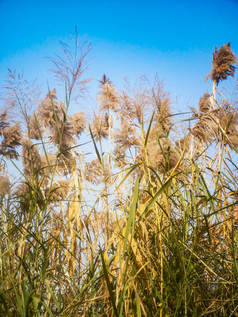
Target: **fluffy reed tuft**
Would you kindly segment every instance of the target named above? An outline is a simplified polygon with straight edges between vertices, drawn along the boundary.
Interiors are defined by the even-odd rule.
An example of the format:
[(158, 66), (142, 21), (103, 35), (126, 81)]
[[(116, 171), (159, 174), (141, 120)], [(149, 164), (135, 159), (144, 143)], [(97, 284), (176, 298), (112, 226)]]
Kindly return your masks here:
[(61, 149), (65, 149), (75, 143), (75, 139), (74, 137), (75, 131), (72, 120), (68, 117), (65, 122), (62, 121), (58, 122), (58, 123), (52, 130), (51, 140), (53, 141), (55, 145), (60, 145)]
[(196, 139), (198, 139), (200, 142), (209, 143), (215, 140), (217, 135), (218, 127), (218, 121), (217, 123), (218, 117), (218, 111), (216, 110), (212, 110), (206, 113), (202, 113), (199, 117), (199, 119), (195, 124), (192, 130), (192, 133)]
[(61, 122), (63, 120), (63, 116), (64, 104), (62, 103), (59, 104), (57, 101), (56, 89), (54, 87), (54, 89), (47, 93), (47, 94), (44, 100), (39, 103), (37, 114), (37, 118), (39, 118), (42, 125), (47, 128), (47, 127), (54, 128), (57, 122)]
[(58, 181), (51, 186), (51, 188), (47, 188), (45, 191), (45, 196), (50, 198), (49, 199), (49, 200), (54, 202), (58, 201), (65, 200), (70, 190), (71, 181), (67, 180), (60, 180), (62, 181)]
[(21, 145), (22, 136), (21, 135), (21, 129), (19, 124), (15, 124), (4, 128), (2, 134), (3, 138), (2, 142), (0, 146), (0, 154), (8, 158), (13, 158), (17, 159), (19, 156), (18, 152), (16, 150), (17, 147)]
[(97, 115), (95, 114), (93, 118), (93, 121), (91, 127), (93, 135), (96, 140), (98, 140), (102, 138), (106, 139), (109, 135), (109, 120), (108, 115), (106, 112), (104, 115), (98, 114)]
[(120, 144), (122, 148), (123, 146), (124, 152), (132, 146), (136, 146), (140, 144), (140, 140), (136, 137), (136, 133), (134, 128), (125, 120), (121, 122), (121, 125), (119, 130), (118, 128), (115, 132), (114, 138), (117, 144)]
[(207, 112), (211, 109), (212, 105), (210, 98), (211, 97), (209, 93), (207, 92), (205, 93), (204, 94), (201, 98), (200, 98), (198, 107), (200, 112), (206, 113)]
[(8, 177), (4, 176), (1, 176), (0, 174), (0, 194), (1, 196), (5, 196), (5, 195), (10, 193), (10, 182)]
[(31, 139), (40, 140), (43, 133), (43, 130), (41, 121), (39, 119), (41, 118), (37, 118), (37, 114), (35, 113), (33, 113), (29, 118), (28, 128), (29, 130), (29, 136)]
[[(156, 124), (151, 130), (148, 138), (147, 147), (146, 149), (148, 154), (149, 165), (159, 172), (160, 173), (165, 173), (175, 166), (178, 160), (178, 157), (173, 148), (173, 144), (172, 143), (169, 139), (164, 137), (165, 136), (160, 137), (159, 132), (159, 126)], [(142, 157), (144, 157), (144, 149), (142, 149)]]
[(64, 120), (65, 121), (58, 121), (56, 125), (51, 129), (52, 133), (50, 137), (50, 138), (53, 142), (56, 145), (60, 145), (60, 150), (63, 155), (67, 157), (71, 156), (70, 150), (72, 145), (76, 143), (76, 141), (75, 137), (80, 135), (84, 130), (86, 126), (86, 124), (85, 117), (83, 112), (78, 112), (71, 116), (67, 116)]
[(232, 110), (229, 106), (223, 105), (223, 107), (219, 107), (211, 110), (211, 103), (208, 94), (204, 94), (204, 97), (200, 99), (199, 105), (200, 109), (200, 113), (198, 115), (198, 120), (193, 127), (192, 132), (195, 138), (202, 142), (207, 143), (223, 141), (233, 149), (236, 149), (238, 144), (238, 116), (236, 110)]
[(187, 135), (186, 135), (182, 138), (176, 141), (176, 146), (179, 150), (179, 152), (184, 151), (184, 150), (187, 151), (189, 146), (191, 143), (191, 135), (189, 134)]
[(155, 88), (152, 89), (152, 103), (154, 103), (157, 114), (157, 117), (154, 118), (157, 120), (157, 123), (161, 128), (163, 132), (169, 133), (173, 123), (172, 119), (172, 115), (171, 106), (170, 108), (171, 101), (169, 97), (169, 93), (165, 92), (164, 88), (163, 87), (163, 83), (159, 82), (157, 82)]
[(127, 118), (134, 119), (135, 117), (135, 107), (134, 103), (133, 98), (129, 97), (127, 93), (124, 91), (122, 91), (122, 93), (120, 97), (120, 104), (121, 108), (120, 110), (120, 114), (122, 118), (129, 117)]
[(84, 112), (80, 111), (82, 112), (77, 112), (70, 116), (70, 120), (71, 120), (74, 131), (74, 135), (78, 136), (82, 134), (86, 127), (86, 121), (85, 117)]
[(95, 184), (97, 185), (101, 183), (104, 179), (104, 178), (108, 178), (110, 174), (109, 170), (109, 166), (107, 162), (104, 162), (104, 169), (103, 167), (97, 159), (90, 161), (85, 164), (84, 176), (85, 180), (93, 184)]
[(173, 149), (173, 147), (172, 143), (168, 140), (163, 138), (164, 139), (160, 139), (160, 146), (157, 144), (152, 143), (148, 143), (148, 157), (150, 165), (161, 173), (165, 173), (171, 169), (175, 166), (178, 160), (178, 156), (177, 155)]
[(105, 83), (101, 83), (100, 85), (100, 89), (99, 91), (97, 100), (100, 102), (101, 106), (100, 105), (100, 110), (105, 111), (109, 111), (109, 109), (115, 112), (118, 110), (119, 104), (119, 98), (118, 93), (115, 88), (116, 87), (109, 82), (107, 80)]
[(56, 156), (52, 153), (47, 153), (47, 159), (45, 155), (41, 155), (40, 159), (41, 163), (41, 168), (40, 172), (46, 176), (50, 176), (49, 175), (53, 170), (54, 167), (56, 163)]
[(32, 173), (34, 174), (40, 171), (41, 165), (41, 158), (38, 150), (37, 145), (35, 145), (30, 141), (25, 139), (25, 140), (22, 141), (22, 161), (24, 168), (24, 173), (27, 175), (32, 175)]
[(235, 55), (230, 47), (231, 42), (222, 46), (221, 46), (219, 50), (218, 51), (216, 45), (215, 47), (215, 51), (213, 54), (213, 60), (211, 73), (207, 75), (206, 80), (211, 79), (218, 85), (221, 80), (227, 79), (228, 75), (234, 77), (236, 66), (234, 65), (238, 65), (238, 63)]
[(1, 113), (0, 114), (0, 136), (2, 136), (5, 128), (9, 126), (8, 125), (7, 118), (8, 118), (7, 114), (7, 110), (5, 110)]

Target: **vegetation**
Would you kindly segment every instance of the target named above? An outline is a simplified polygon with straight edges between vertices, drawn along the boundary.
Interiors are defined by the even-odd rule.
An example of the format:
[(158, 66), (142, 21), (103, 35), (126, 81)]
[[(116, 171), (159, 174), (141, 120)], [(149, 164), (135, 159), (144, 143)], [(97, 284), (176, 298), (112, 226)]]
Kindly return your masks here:
[[(211, 72), (207, 77), (213, 81), (213, 94), (206, 92), (199, 101), (198, 110), (192, 108), (188, 118), (172, 113), (169, 95), (157, 79), (152, 84), (143, 78), (137, 86), (119, 92), (105, 74), (99, 83), (98, 101), (101, 107), (91, 120), (86, 121), (83, 111), (69, 115), (70, 104), (85, 90), (88, 80), (84, 78), (85, 62), (91, 46), (87, 43), (80, 43), (76, 36), (75, 53), (66, 44), (62, 44), (62, 55), (56, 56), (53, 60), (55, 74), (65, 88), (65, 101), (58, 101), (56, 89), (50, 90), (43, 99), (39, 94), (39, 88), (25, 81), (21, 76), (10, 70), (6, 88), (5, 102), (0, 112), (0, 249), (0, 316), (225, 316), (238, 316), (238, 237), (237, 174), (238, 122), (237, 101), (232, 97), (225, 97), (216, 86), (230, 75), (234, 77), (237, 60), (229, 44), (215, 50)], [(83, 153), (82, 149), (84, 136), (88, 140)], [(13, 172), (13, 165), (18, 173)]]

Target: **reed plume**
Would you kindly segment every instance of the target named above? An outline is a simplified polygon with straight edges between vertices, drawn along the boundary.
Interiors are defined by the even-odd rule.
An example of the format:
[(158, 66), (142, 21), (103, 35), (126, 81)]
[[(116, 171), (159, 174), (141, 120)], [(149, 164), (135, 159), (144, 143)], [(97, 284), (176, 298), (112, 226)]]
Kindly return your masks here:
[(22, 142), (22, 161), (24, 168), (24, 172), (25, 174), (30, 176), (40, 171), (41, 165), (41, 158), (36, 144), (35, 146), (31, 141), (24, 139)]
[(6, 157), (7, 158), (13, 158), (18, 159), (19, 155), (19, 154), (16, 149), (17, 147), (21, 145), (22, 140), (21, 129), (19, 124), (15, 124), (13, 125), (5, 126), (5, 128), (1, 131), (3, 138), (3, 139), (0, 145), (0, 154)]
[(46, 176), (48, 176), (53, 172), (55, 164), (58, 163), (59, 163), (56, 159), (56, 155), (53, 153), (49, 153), (51, 152), (47, 153), (47, 158), (46, 155), (41, 155), (40, 160), (41, 164), (41, 168), (40, 173)]
[(194, 126), (192, 130), (192, 134), (198, 139), (202, 142), (206, 143), (219, 142), (223, 141), (233, 149), (236, 149), (238, 138), (238, 119), (237, 110), (233, 109), (226, 103), (221, 107), (217, 101), (218, 107), (214, 108), (211, 107), (212, 103), (208, 93), (205, 93), (203, 97), (199, 101), (199, 109), (200, 111), (197, 115), (198, 119)]
[(97, 185), (101, 183), (104, 179), (104, 178), (108, 178), (110, 175), (110, 171), (108, 163), (105, 160), (104, 165), (104, 169), (101, 163), (100, 163), (97, 158), (96, 160), (92, 160), (91, 162), (88, 162), (85, 164), (84, 177), (87, 181)]
[(55, 87), (54, 89), (48, 92), (44, 99), (39, 103), (37, 111), (37, 118), (39, 118), (41, 123), (45, 128), (50, 127), (48, 128), (53, 128), (56, 126), (57, 122), (59, 122), (63, 121), (63, 112), (65, 109), (63, 102), (59, 104), (57, 98), (56, 91)]
[(4, 196), (10, 193), (10, 181), (8, 177), (6, 176), (1, 176), (0, 174), (0, 195), (3, 196)]
[(53, 202), (61, 201), (66, 199), (68, 192), (69, 194), (71, 184), (72, 182), (68, 180), (61, 180), (54, 183), (49, 189), (48, 187), (45, 191), (45, 195), (48, 199), (49, 196), (49, 200)]
[(80, 111), (82, 112), (77, 112), (73, 114), (73, 115), (69, 117), (70, 122), (71, 121), (74, 131), (74, 135), (78, 137), (83, 133), (86, 127), (86, 121), (85, 117), (84, 112)]
[(91, 44), (88, 40), (80, 39), (76, 27), (74, 36), (69, 37), (69, 43), (61, 42), (61, 49), (60, 54), (55, 54), (55, 56), (50, 59), (54, 67), (51, 70), (59, 81), (66, 89), (66, 104), (68, 104), (72, 96), (75, 92), (75, 98), (81, 97), (84, 93), (86, 89), (86, 84), (91, 80), (87, 78), (83, 78), (84, 73), (87, 67), (86, 66), (87, 64), (86, 59), (91, 49)]
[(106, 113), (103, 115), (99, 113), (94, 115), (93, 120), (91, 127), (93, 135), (96, 140), (98, 140), (102, 138), (106, 139), (109, 135), (109, 118), (107, 113)]
[(171, 101), (169, 97), (169, 93), (164, 90), (163, 84), (162, 82), (158, 82), (152, 89), (152, 103), (153, 103), (155, 107), (156, 113), (155, 119), (163, 132), (169, 133), (170, 130), (172, 126), (173, 121), (172, 120), (172, 112), (170, 106), (171, 105)]
[(118, 110), (119, 104), (119, 98), (118, 93), (115, 88), (116, 87), (109, 82), (107, 80), (105, 83), (101, 83), (100, 85), (100, 89), (99, 91), (97, 100), (99, 101), (101, 105), (100, 108), (101, 111), (109, 111), (109, 109), (115, 112)]
[(130, 148), (130, 147), (139, 145), (141, 144), (139, 138), (137, 138), (135, 129), (133, 127), (127, 120), (123, 120), (121, 123), (120, 128), (115, 131), (114, 138), (117, 144), (120, 144), (124, 151), (125, 151)]
[[(178, 160), (178, 156), (174, 151), (172, 142), (168, 139), (166, 138), (162, 138), (158, 139), (157, 136), (154, 139), (150, 138), (147, 145), (148, 158), (150, 166), (160, 173), (164, 174), (175, 166)], [(152, 130), (152, 135), (154, 134)]]
[(133, 98), (132, 98), (123, 90), (121, 95), (120, 96), (120, 114), (122, 118), (126, 118), (125, 117), (133, 120), (136, 116), (135, 115), (135, 107)]
[(29, 116), (28, 126), (29, 134), (29, 138), (31, 139), (40, 140), (42, 136), (44, 131), (42, 125), (42, 123), (39, 116), (37, 119), (37, 113), (34, 112), (31, 116)]
[(199, 103), (198, 107), (200, 112), (205, 113), (209, 111), (212, 107), (211, 98), (210, 100), (211, 95), (207, 92), (199, 99)]
[(1, 112), (0, 115), (0, 136), (3, 136), (4, 129), (9, 125), (7, 121), (8, 116), (7, 115), (7, 110), (5, 110)]
[(215, 51), (213, 54), (212, 68), (211, 73), (207, 75), (206, 80), (211, 79), (218, 85), (221, 80), (227, 79), (228, 75), (234, 77), (236, 68), (238, 68), (234, 65), (238, 65), (237, 59), (235, 55), (230, 46), (231, 43), (227, 43), (229, 44), (222, 45), (218, 51), (216, 45), (215, 47)]

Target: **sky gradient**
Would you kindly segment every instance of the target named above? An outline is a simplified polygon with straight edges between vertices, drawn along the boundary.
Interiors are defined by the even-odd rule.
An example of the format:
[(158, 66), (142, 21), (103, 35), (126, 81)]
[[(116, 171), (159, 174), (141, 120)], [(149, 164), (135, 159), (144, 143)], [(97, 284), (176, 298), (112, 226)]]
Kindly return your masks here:
[(43, 84), (43, 91), (47, 91), (47, 83), (52, 89), (56, 84), (52, 75), (48, 70), (51, 66), (48, 58), (58, 51), (60, 40), (65, 41), (67, 37), (77, 26), (80, 36), (85, 36), (92, 44), (92, 48), (89, 58), (89, 67), (86, 75), (94, 80), (90, 83), (91, 97), (82, 103), (82, 110), (89, 109), (93, 110), (96, 105), (97, 80), (105, 73), (119, 89), (123, 88), (123, 77), (126, 76), (132, 83), (143, 73), (150, 79), (157, 73), (158, 78), (165, 81), (165, 87), (171, 94), (176, 111), (184, 111), (187, 106), (196, 107), (199, 97), (207, 90), (211, 91), (211, 82), (204, 83), (205, 76), (210, 72), (211, 67), (212, 53), (215, 45), (220, 46), (229, 42), (234, 52), (238, 54), (238, 0), (214, 1), (138, 1), (98, 1), (94, 0), (88, 1), (34, 1), (0, 0), (0, 86), (4, 86), (4, 81), (7, 77), (7, 68), (19, 71), (23, 70), (26, 78), (30, 80), (37, 78), (39, 82)]

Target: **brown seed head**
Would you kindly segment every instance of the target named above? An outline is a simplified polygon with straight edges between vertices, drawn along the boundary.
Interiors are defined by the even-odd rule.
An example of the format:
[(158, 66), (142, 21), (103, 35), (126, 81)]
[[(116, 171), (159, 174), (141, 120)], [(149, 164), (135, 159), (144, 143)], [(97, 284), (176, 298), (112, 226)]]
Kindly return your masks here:
[(37, 146), (33, 144), (28, 140), (23, 140), (22, 145), (22, 162), (24, 167), (24, 171), (26, 175), (30, 175), (40, 171), (41, 165), (41, 159)]
[(85, 130), (86, 126), (86, 122), (84, 112), (78, 112), (70, 116), (70, 117), (73, 129), (74, 129), (74, 133), (77, 137), (78, 136)]
[(4, 129), (8, 127), (9, 125), (7, 121), (7, 110), (5, 110), (1, 113), (0, 114), (0, 136), (3, 136)]
[[(41, 169), (40, 173), (46, 175), (46, 176), (50, 174), (53, 170), (54, 167), (56, 163), (56, 156), (52, 153), (47, 153), (47, 158), (46, 157), (45, 155), (41, 155)], [(48, 161), (47, 159), (48, 158)]]
[(159, 172), (164, 173), (168, 171), (175, 166), (178, 160), (178, 157), (173, 149), (172, 143), (171, 143), (169, 139), (161, 138), (159, 139), (160, 145), (156, 139), (152, 140), (150, 140), (147, 144), (147, 148), (149, 164)]
[(210, 111), (208, 112), (203, 114), (195, 124), (192, 130), (192, 133), (194, 137), (200, 141), (205, 143), (209, 143), (215, 140), (217, 132), (218, 127), (216, 114), (215, 111)]
[(100, 101), (101, 105), (100, 109), (103, 111), (107, 111), (110, 109), (115, 112), (118, 110), (119, 104), (118, 94), (114, 86), (108, 82), (104, 83), (106, 84), (101, 84), (100, 87), (100, 91), (99, 91), (97, 100)]
[(5, 196), (5, 195), (10, 193), (10, 182), (8, 178), (9, 177), (5, 177), (0, 175), (0, 195)]
[[(110, 172), (109, 166), (107, 162), (104, 162), (104, 171), (103, 168), (99, 161), (97, 159), (90, 162), (91, 163), (86, 163), (85, 166), (84, 174), (85, 180), (86, 180), (94, 184), (99, 184), (103, 181), (104, 177), (105, 176), (106, 178), (109, 177), (110, 173), (109, 170)], [(105, 175), (103, 174), (105, 173)]]
[(104, 113), (106, 114), (102, 116), (101, 114), (94, 115), (93, 122), (91, 126), (92, 133), (95, 139), (98, 140), (101, 138), (102, 138), (106, 139), (109, 135), (109, 119), (107, 113)]
[(31, 139), (40, 140), (41, 136), (43, 132), (42, 125), (39, 119), (36, 114), (34, 114), (29, 117), (29, 127), (28, 125), (29, 131), (29, 136)]
[(230, 43), (223, 45), (218, 51), (215, 45), (215, 51), (213, 54), (213, 58), (212, 69), (211, 74), (207, 75), (206, 80), (211, 79), (216, 82), (217, 86), (221, 80), (227, 79), (228, 75), (234, 77), (236, 66), (234, 65), (238, 65), (238, 63), (235, 55), (230, 47)]
[(66, 147), (71, 145), (75, 143), (75, 138), (73, 137), (75, 133), (75, 128), (74, 130), (73, 122), (71, 116), (68, 116), (65, 122), (59, 122), (57, 126), (56, 124), (52, 130), (51, 138), (55, 145), (59, 145), (59, 143), (62, 147)]
[(121, 128), (117, 130), (116, 131), (116, 135), (115, 133), (114, 138), (118, 146), (122, 146), (125, 151), (131, 147), (131, 146), (135, 146), (140, 144), (139, 140), (136, 136), (135, 130), (133, 128), (130, 124), (128, 124), (127, 120), (123, 120), (121, 123)]
[[(149, 163), (149, 165), (159, 172), (164, 173), (168, 171), (175, 166), (178, 160), (178, 157), (173, 148), (173, 146), (171, 142), (168, 138), (162, 137), (158, 134), (158, 125), (156, 124), (151, 130), (148, 138), (147, 145), (147, 149), (146, 147)], [(145, 155), (143, 147), (140, 154), (140, 155), (143, 161), (145, 160)]]
[(40, 102), (39, 107), (38, 105), (37, 117), (44, 127), (51, 127), (51, 128), (55, 126), (57, 121), (59, 122), (63, 120), (63, 112), (65, 109), (64, 105), (61, 101), (60, 105), (57, 101), (56, 90), (55, 88), (47, 94), (44, 100)]
[(49, 197), (50, 201), (54, 201), (65, 200), (68, 193), (69, 193), (70, 189), (71, 181), (67, 180), (63, 180), (55, 183), (50, 187), (52, 188), (47, 188), (45, 192), (46, 197), (50, 196)]
[(102, 79), (98, 82), (103, 85), (107, 83), (112, 84), (111, 80), (109, 79), (110, 78), (105, 75), (107, 74), (103, 74)]
[(6, 157), (13, 158), (17, 159), (19, 155), (17, 151), (16, 152), (16, 147), (17, 147), (22, 144), (21, 143), (22, 138), (21, 133), (21, 129), (19, 124), (14, 124), (16, 125), (10, 125), (9, 127), (5, 127), (3, 131), (3, 140), (0, 146), (0, 154), (1, 154)]
[(186, 135), (182, 138), (180, 140), (176, 141), (176, 146), (179, 151), (178, 152), (185, 150), (187, 150), (190, 144), (191, 140), (191, 135), (189, 134), (187, 135)]
[(210, 94), (207, 92), (200, 98), (199, 102), (199, 106), (198, 104), (199, 110), (200, 112), (204, 112), (204, 113), (210, 110), (212, 105), (211, 102), (210, 98)]

